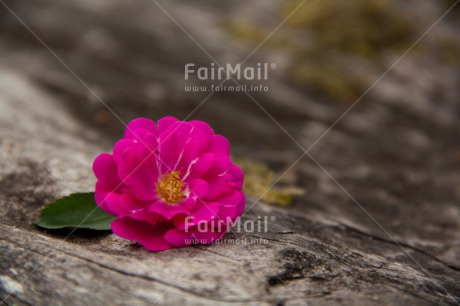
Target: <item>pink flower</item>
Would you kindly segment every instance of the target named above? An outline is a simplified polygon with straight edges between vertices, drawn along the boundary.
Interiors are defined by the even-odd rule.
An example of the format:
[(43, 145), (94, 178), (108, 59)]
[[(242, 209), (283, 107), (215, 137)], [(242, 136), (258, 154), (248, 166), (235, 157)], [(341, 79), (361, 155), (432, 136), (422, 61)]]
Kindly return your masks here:
[(158, 121), (157, 125), (149, 119), (139, 118), (132, 121), (127, 125), (124, 138), (118, 141), (113, 150), (113, 154), (103, 153), (96, 158), (93, 165), (93, 170), (98, 180), (95, 190), (95, 201), (106, 212), (117, 217), (112, 224), (112, 231), (117, 235), (126, 239), (135, 240), (151, 251), (159, 251), (189, 245), (195, 241), (202, 243), (210, 243), (221, 238), (230, 226), (243, 212), (245, 205), (245, 197), (242, 191), (243, 181), (243, 174), (240, 168), (233, 164), (229, 156), (230, 147), (226, 138), (220, 135), (215, 135), (209, 125), (201, 121), (180, 121), (172, 117), (165, 117)]

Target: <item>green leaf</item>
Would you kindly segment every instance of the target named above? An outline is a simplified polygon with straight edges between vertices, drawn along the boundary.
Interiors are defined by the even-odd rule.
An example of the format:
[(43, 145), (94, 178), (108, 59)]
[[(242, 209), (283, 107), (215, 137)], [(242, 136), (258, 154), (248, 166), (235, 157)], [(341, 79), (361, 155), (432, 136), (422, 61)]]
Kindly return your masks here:
[(97, 230), (111, 230), (111, 223), (115, 218), (98, 207), (94, 199), (94, 192), (89, 193), (75, 193), (57, 200), (49, 204), (43, 210), (36, 225), (49, 229), (55, 229), (67, 227), (81, 228)]

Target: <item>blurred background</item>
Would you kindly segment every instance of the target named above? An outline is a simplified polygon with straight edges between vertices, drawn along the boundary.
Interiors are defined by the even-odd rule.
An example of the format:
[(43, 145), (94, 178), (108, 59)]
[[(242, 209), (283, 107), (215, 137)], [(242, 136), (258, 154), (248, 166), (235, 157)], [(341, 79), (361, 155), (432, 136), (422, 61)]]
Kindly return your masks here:
[[(302, 192), (287, 209), (330, 220), (383, 237), (382, 229), (359, 207), (358, 203), (399, 240), (428, 251), (454, 266), (460, 267), (460, 142), (460, 69), (460, 7), (455, 7), (439, 19), (455, 2), (444, 0), (370, 0), (336, 1), (328, 0), (184, 1), (59, 0), (3, 1), (10, 9), (0, 4), (0, 125), (2, 138), (27, 143), (40, 142), (49, 145), (44, 154), (50, 157), (67, 147), (72, 149), (77, 159), (79, 151), (109, 150), (125, 129), (118, 119), (127, 122), (136, 117), (148, 117), (156, 120), (166, 115), (207, 121), (219, 132), (231, 140), (233, 155), (259, 170), (247, 183), (260, 194), (260, 177), (268, 177), (265, 188), (287, 169), (277, 187), (301, 188)], [(270, 69), (268, 80), (239, 82), (267, 86), (268, 92), (190, 92), (183, 89), (187, 85), (209, 85), (217, 82), (183, 78), (186, 63), (209, 67), (214, 60), (221, 65), (245, 62), (244, 66), (255, 66), (259, 63), (275, 64), (276, 69)], [(2, 187), (9, 197), (22, 197), (26, 204), (34, 201), (40, 185), (21, 183), (21, 175), (40, 175), (38, 165), (35, 174), (26, 171), (4, 180)], [(316, 158), (321, 167), (307, 156), (291, 167), (303, 152), (285, 131)], [(26, 222), (15, 212), (9, 212), (11, 223)], [(15, 194), (13, 186), (22, 185), (29, 194)], [(15, 150), (4, 150), (4, 155), (15, 156)], [(3, 165), (3, 173), (14, 171)], [(335, 128), (322, 135), (333, 123)], [(235, 85), (231, 80), (223, 85)], [(352, 106), (348, 114), (340, 118)]]

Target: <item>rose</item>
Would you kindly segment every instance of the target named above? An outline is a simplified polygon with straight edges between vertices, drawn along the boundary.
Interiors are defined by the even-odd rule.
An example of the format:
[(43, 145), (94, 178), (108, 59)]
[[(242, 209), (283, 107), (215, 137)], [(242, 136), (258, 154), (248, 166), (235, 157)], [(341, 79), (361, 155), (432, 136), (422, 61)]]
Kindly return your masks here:
[[(95, 201), (103, 210), (116, 217), (111, 226), (114, 233), (121, 237), (138, 242), (150, 251), (160, 251), (175, 247), (182, 247), (197, 241), (201, 243), (210, 243), (221, 238), (232, 224), (243, 212), (245, 204), (245, 197), (242, 191), (243, 181), (243, 174), (240, 168), (233, 164), (229, 156), (230, 147), (226, 138), (220, 135), (216, 135), (209, 125), (201, 121), (180, 121), (172, 117), (165, 117), (156, 124), (151, 120), (143, 118), (135, 119), (127, 125), (124, 137), (114, 145), (113, 154), (103, 153), (96, 158), (93, 165), (93, 170), (98, 180), (95, 190)], [(197, 226), (201, 223), (208, 223), (206, 227)]]

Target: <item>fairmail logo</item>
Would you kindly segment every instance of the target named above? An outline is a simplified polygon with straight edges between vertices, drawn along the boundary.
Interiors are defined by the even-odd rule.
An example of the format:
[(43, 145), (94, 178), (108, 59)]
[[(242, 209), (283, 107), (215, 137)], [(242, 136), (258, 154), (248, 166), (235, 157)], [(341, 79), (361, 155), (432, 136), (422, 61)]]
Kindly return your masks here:
[(223, 66), (219, 66), (212, 62), (208, 67), (204, 66), (198, 67), (193, 63), (187, 63), (184, 68), (184, 72), (185, 80), (189, 80), (192, 76), (200, 80), (229, 80), (234, 79), (239, 81), (242, 80), (268, 80), (269, 75), (269, 71), (276, 68), (276, 64), (263, 63), (259, 63), (255, 66), (246, 66), (244, 67), (240, 64), (227, 64)]
[(185, 219), (185, 232), (188, 233), (190, 229), (196, 229), (199, 233), (220, 232), (225, 231), (229, 232), (231, 231), (235, 232), (258, 233), (267, 233), (268, 231), (269, 223), (272, 223), (276, 221), (276, 216), (270, 216), (272, 217), (264, 216), (259, 216), (255, 219), (247, 219), (243, 221), (240, 217), (233, 220), (232, 218), (228, 217), (225, 220), (218, 217), (216, 218), (212, 215), (210, 222), (197, 222), (194, 216), (187, 216)]

